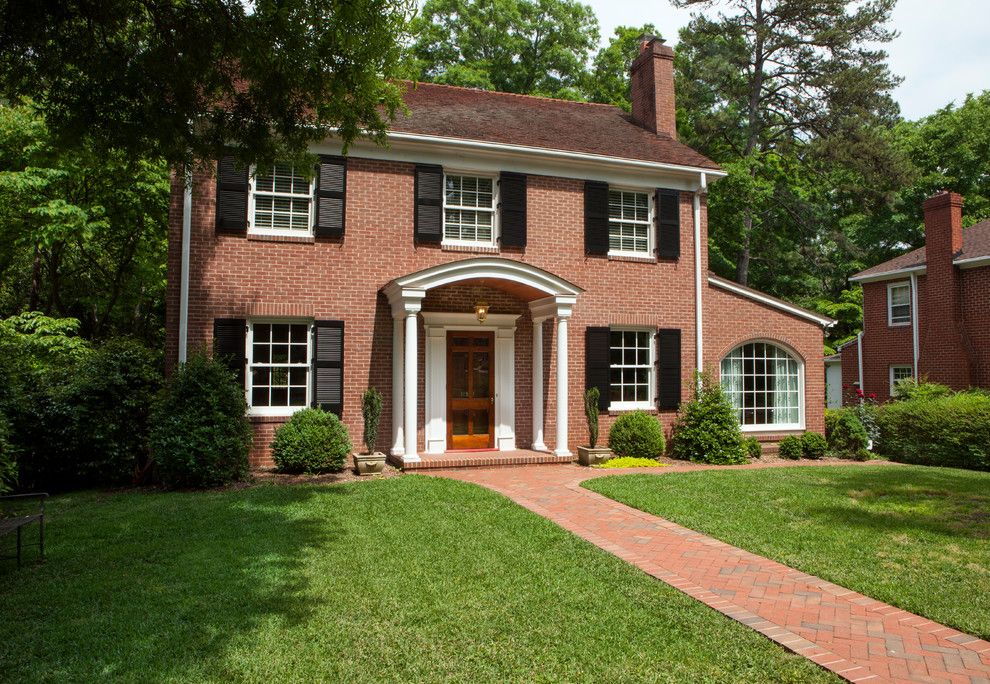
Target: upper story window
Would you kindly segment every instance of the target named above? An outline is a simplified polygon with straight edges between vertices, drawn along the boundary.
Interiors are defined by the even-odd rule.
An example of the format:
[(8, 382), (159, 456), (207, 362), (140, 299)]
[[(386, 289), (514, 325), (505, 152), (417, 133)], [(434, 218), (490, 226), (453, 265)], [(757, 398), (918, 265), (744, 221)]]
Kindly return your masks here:
[(653, 369), (654, 367), (652, 338), (655, 331), (649, 330), (621, 330), (611, 329), (610, 334), (610, 361), (609, 366), (610, 400), (609, 409), (620, 410), (642, 408), (652, 408)]
[(443, 243), (447, 244), (462, 244), (478, 246), (494, 246), (496, 238), (496, 185), (494, 177), (445, 174)]
[(722, 387), (738, 412), (740, 422), (743, 430), (758, 430), (762, 428), (785, 429), (803, 429), (803, 365), (783, 348), (769, 343), (756, 342), (745, 344), (731, 351), (721, 362), (720, 375)]
[(887, 285), (888, 303), (888, 322), (890, 326), (906, 325), (910, 324), (912, 312), (911, 309), (911, 288), (910, 283), (895, 283)]
[(294, 166), (287, 164), (276, 164), (264, 174), (258, 173), (252, 179), (248, 214), (250, 231), (256, 233), (283, 235), (312, 235), (312, 181), (300, 174)]
[(249, 325), (247, 344), (248, 379), (247, 394), (251, 414), (259, 415), (287, 415), (310, 404), (311, 324), (304, 322), (273, 322), (251, 321)]
[(651, 237), (652, 233), (652, 215), (653, 209), (650, 193), (609, 189), (609, 254), (644, 256), (652, 255)]

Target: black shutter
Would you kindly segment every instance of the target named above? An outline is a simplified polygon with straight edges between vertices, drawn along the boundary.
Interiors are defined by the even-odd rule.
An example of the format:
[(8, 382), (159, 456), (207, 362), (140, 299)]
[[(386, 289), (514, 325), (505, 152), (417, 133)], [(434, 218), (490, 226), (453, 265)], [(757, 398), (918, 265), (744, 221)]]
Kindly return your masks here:
[(681, 329), (659, 329), (657, 339), (658, 377), (658, 401), (660, 410), (675, 410), (679, 407), (681, 399)]
[(345, 228), (346, 190), (346, 158), (320, 155), (315, 186), (315, 200), (316, 204), (314, 233), (316, 237), (327, 238), (343, 238)]
[(655, 196), (655, 202), (657, 237), (657, 254), (662, 259), (678, 259), (680, 254), (680, 208), (679, 204), (680, 194), (678, 190), (664, 189), (656, 189)]
[(506, 172), (501, 172), (499, 185), (501, 214), (500, 219), (501, 234), (500, 238), (501, 246), (506, 247), (525, 247), (527, 238), (527, 176), (522, 174)]
[(246, 358), (246, 336), (247, 328), (245, 319), (222, 318), (214, 320), (214, 333), (213, 358), (226, 364), (231, 371), (235, 374), (241, 387), (244, 387)]
[(225, 156), (218, 161), (217, 174), (216, 209), (216, 232), (222, 233), (245, 234), (247, 229), (248, 177), (248, 166), (239, 167), (232, 156)]
[(440, 244), (442, 236), (443, 176), (443, 167), (428, 165), (417, 165), (415, 169), (415, 202), (414, 235), (416, 242)]
[(596, 181), (586, 181), (584, 190), (585, 218), (585, 250), (588, 255), (607, 255), (609, 242), (608, 229), (608, 183)]
[(343, 397), (343, 362), (344, 326), (343, 321), (316, 321), (314, 328), (314, 388), (313, 405), (342, 417)]
[(607, 412), (610, 402), (610, 329), (606, 327), (587, 327), (585, 335), (585, 344), (586, 388), (597, 387), (600, 393), (599, 402), (599, 409)]

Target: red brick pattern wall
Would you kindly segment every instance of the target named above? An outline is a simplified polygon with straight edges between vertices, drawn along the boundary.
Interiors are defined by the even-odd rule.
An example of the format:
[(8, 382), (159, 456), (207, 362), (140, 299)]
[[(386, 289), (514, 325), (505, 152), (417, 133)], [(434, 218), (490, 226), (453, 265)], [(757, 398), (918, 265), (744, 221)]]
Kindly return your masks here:
[(671, 48), (655, 41), (646, 45), (631, 67), (631, 107), (633, 119), (638, 123), (653, 132), (677, 139), (673, 58), (675, 54)]
[(969, 349), (972, 356), (972, 384), (990, 389), (990, 267), (985, 266), (967, 270), (961, 272), (962, 300), (962, 308), (964, 328)]

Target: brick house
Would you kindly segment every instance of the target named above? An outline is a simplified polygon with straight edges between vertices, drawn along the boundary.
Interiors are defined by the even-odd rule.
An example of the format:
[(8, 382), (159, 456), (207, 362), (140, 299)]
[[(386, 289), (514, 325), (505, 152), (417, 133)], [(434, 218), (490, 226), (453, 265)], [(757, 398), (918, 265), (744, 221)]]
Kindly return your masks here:
[(339, 414), (356, 442), (361, 436), (361, 393), (372, 385), (384, 395), (381, 441), (395, 463), (413, 468), (439, 462), (449, 451), (490, 450), (490, 462), (570, 460), (572, 448), (587, 441), (581, 395), (588, 386), (600, 387), (603, 440), (617, 414), (639, 408), (655, 413), (669, 430), (681, 402), (691, 398), (696, 368), (721, 373), (746, 430), (770, 442), (788, 433), (823, 429), (823, 329), (831, 320), (708, 273), (706, 183), (724, 175), (715, 164), (676, 140), (672, 51), (659, 40), (646, 38), (632, 68), (632, 116), (615, 107), (428, 84), (405, 84), (407, 113), (393, 123), (387, 149), (357, 140), (344, 158), (338, 141), (312, 146), (320, 161), (313, 180), (284, 164), (261, 176), (223, 159), (212, 173), (195, 173), (188, 188), (177, 178), (172, 187), (166, 358), (172, 366), (193, 349), (206, 348), (228, 359), (244, 386), (255, 434), (252, 465), (269, 465), (273, 431), (301, 406), (320, 405)]
[(924, 202), (925, 246), (865, 270), (851, 277), (850, 281), (861, 283), (864, 291), (864, 326), (861, 336), (840, 348), (842, 382), (845, 387), (861, 387), (866, 394), (876, 394), (878, 401), (890, 400), (895, 382), (904, 378), (926, 378), (958, 390), (974, 386), (990, 388), (990, 221), (984, 221), (964, 230), (962, 226), (963, 197), (954, 193), (943, 191)]

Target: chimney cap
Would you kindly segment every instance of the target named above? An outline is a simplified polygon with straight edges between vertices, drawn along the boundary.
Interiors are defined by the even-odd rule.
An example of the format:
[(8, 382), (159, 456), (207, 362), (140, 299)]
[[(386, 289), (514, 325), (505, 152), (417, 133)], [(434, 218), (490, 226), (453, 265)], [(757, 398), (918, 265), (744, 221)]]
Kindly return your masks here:
[(664, 39), (653, 34), (647, 33), (643, 33), (637, 39), (640, 44), (644, 44), (656, 41), (662, 44), (666, 43)]

